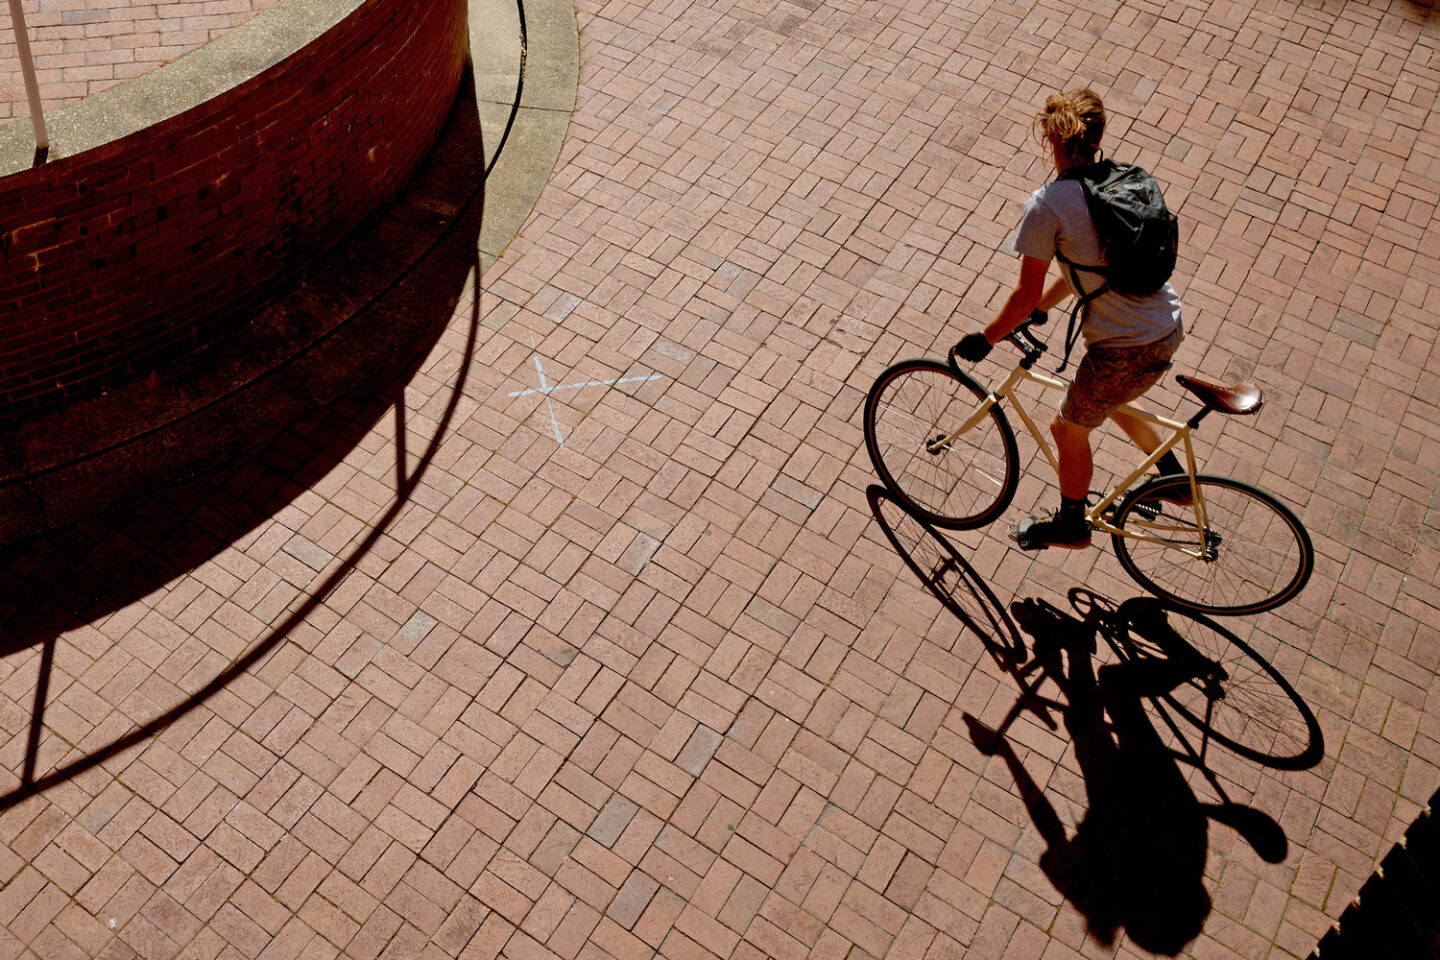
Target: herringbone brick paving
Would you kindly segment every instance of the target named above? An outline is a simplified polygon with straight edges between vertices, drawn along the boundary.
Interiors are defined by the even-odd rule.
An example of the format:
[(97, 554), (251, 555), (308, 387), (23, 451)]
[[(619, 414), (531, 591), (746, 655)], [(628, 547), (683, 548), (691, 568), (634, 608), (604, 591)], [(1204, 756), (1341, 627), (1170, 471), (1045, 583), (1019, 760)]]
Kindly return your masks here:
[[(273, 0), (22, 0), (44, 110), (54, 109), (141, 76), (205, 44), (271, 6)], [(0, 9), (0, 118), (29, 117), (29, 109), (8, 6)]]
[[(403, 391), (403, 404), (352, 402), (297, 428), (255, 460), (113, 520), (55, 536), (10, 556), (9, 629), (53, 643), (11, 643), (0, 663), (5, 788), (40, 779), (43, 795), (11, 794), (0, 820), (0, 954), (48, 957), (987, 958), (1147, 957), (1304, 958), (1440, 782), (1437, 480), (1440, 410), (1437, 366), (1440, 30), (1426, 5), (1376, 2), (1265, 3), (615, 2), (581, 2), (581, 89), (564, 152), (531, 218)], [(1196, 801), (1228, 799), (1280, 824), (1288, 845), (1272, 864), (1235, 828), (1184, 805), (1133, 810), (1158, 860), (1094, 859), (1158, 885), (1188, 865), (1207, 902), (1151, 937), (1145, 916), (1060, 869), (1050, 836), (1076, 837), (1102, 786), (1079, 750), (1096, 730), (1069, 725), (1084, 689), (1074, 650), (1054, 707), (1022, 714), (999, 757), (978, 751), (965, 715), (998, 725), (1026, 678), (995, 648), (1022, 635), (1006, 615), (1013, 600), (1043, 600), (1070, 614), (1076, 587), (1117, 604), (1138, 593), (1106, 550), (1022, 556), (997, 529), (935, 537), (867, 490), (874, 481), (857, 420), (865, 389), (891, 359), (939, 350), (987, 319), (1016, 273), (1002, 247), (1027, 193), (1050, 174), (1027, 126), (1045, 91), (1085, 83), (1106, 97), (1112, 154), (1155, 170), (1183, 224), (1184, 371), (1263, 384), (1267, 408), (1257, 419), (1207, 423), (1197, 436), (1208, 470), (1261, 483), (1301, 512), (1320, 554), (1316, 576), (1294, 604), (1225, 626), (1267, 654), (1317, 712), (1325, 758), (1304, 771), (1277, 770), (1212, 747), (1202, 771), (1178, 767)], [(248, 649), (279, 640), (222, 691), (118, 752), (105, 748), (198, 692)], [(1022, 486), (1011, 519), (1056, 495), (1039, 468)], [(1101, 468), (1128, 452), (1107, 439)], [(39, 681), (45, 727), (30, 724)], [(1170, 386), (1153, 405), (1186, 407)]]

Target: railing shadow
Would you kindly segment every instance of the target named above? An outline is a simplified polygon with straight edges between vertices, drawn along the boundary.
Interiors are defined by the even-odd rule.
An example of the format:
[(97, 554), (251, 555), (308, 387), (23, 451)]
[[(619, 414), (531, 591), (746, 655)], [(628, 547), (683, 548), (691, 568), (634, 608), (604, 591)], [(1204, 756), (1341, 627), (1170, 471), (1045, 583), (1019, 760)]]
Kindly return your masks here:
[[(1320, 762), (1325, 748), (1313, 713), (1271, 664), (1231, 630), (1208, 618), (1188, 614), (1150, 597), (1137, 597), (1117, 605), (1081, 588), (1069, 593), (1075, 616), (1034, 598), (1015, 601), (1008, 611), (943, 533), (903, 512), (881, 487), (866, 491), (878, 523), (919, 580), (970, 628), (1019, 687), (1015, 704), (993, 729), (967, 714), (964, 718), (976, 748), (1003, 759), (1046, 846), (1039, 864), (1056, 888), (1088, 919), (1091, 934), (1109, 947), (1122, 929), (1136, 945), (1159, 955), (1177, 955), (1199, 934), (1212, 905), (1203, 880), (1210, 819), (1231, 826), (1267, 862), (1281, 862), (1289, 843), (1280, 825), (1266, 813), (1232, 800), (1208, 761), (1212, 745), (1269, 767), (1300, 770)], [(1072, 835), (1006, 733), (1027, 712), (1057, 730), (1056, 715), (1069, 737), (1086, 788), (1086, 812)], [(1218, 800), (1202, 802), (1185, 771), (1200, 772)], [(1098, 637), (1103, 637), (1114, 657), (1097, 670)], [(1028, 657), (1020, 633), (1030, 637)]]
[[(221, 693), (280, 649), (369, 556), (404, 515), (436, 452), (455, 425), (480, 330), (479, 237), (484, 208), (484, 154), (472, 85), (467, 80), (435, 152), (415, 178), (424, 198), (402, 216), (430, 216), (435, 208), (455, 211), (430, 248), (400, 279), (319, 345), (312, 360), (328, 382), (354, 384), (334, 401), (317, 409), (244, 459), (95, 519), (0, 547), (0, 656), (38, 647), (33, 705), (21, 758), (6, 748), (0, 782), (0, 811), (133, 751)], [(393, 492), (388, 503), (344, 556), (325, 563), (275, 623), (206, 681), (178, 680), (157, 685), (176, 701), (165, 707), (146, 693), (121, 697), (109, 719), (85, 718), (95, 724), (74, 744), (46, 729), (57, 660), (66, 660), (65, 635), (116, 613), (248, 538), (332, 471), (386, 415), (395, 417)], [(468, 294), (470, 314), (462, 326), (462, 355), (448, 399), (420, 449), (410, 449), (404, 391)], [(389, 331), (396, 310), (409, 312), (405, 328), (423, 334), (402, 344)], [(74, 640), (92, 662), (105, 655), (103, 636), (89, 630), (90, 638)]]

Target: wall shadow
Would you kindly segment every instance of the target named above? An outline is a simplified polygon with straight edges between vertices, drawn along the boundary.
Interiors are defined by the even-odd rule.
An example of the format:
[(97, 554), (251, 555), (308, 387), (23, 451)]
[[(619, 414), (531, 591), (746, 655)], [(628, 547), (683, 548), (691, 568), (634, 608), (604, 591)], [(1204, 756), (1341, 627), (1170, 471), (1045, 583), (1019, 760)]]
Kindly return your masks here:
[(1401, 839), (1389, 851), (1332, 928), (1326, 933), (1306, 960), (1374, 960), (1378, 958), (1417, 958), (1431, 960), (1440, 955), (1440, 815), (1440, 790), (1435, 791)]
[[(0, 547), (0, 656), (38, 647), (38, 674), (23, 761), (0, 774), (0, 811), (83, 773), (147, 742), (274, 654), (372, 552), (406, 509), (442, 441), (453, 429), (479, 332), (479, 233), (484, 212), (486, 168), (474, 92), (468, 77), (435, 150), (401, 200), (376, 224), (349, 240), (335, 275), (345, 282), (344, 260), (371, 255), (397, 227), (422, 221), (434, 243), (406, 272), (264, 384), (227, 415), (228, 427), (243, 436), (248, 422), (270, 423), (276, 409), (291, 417), (288, 427), (247, 454), (195, 478), (78, 523)], [(74, 745), (46, 730), (44, 720), (62, 635), (111, 615), (198, 567), (244, 539), (324, 478), (387, 415), (396, 419), (394, 476), (380, 479), (393, 490), (389, 504), (345, 555), (323, 565), (308, 592), (290, 603), (275, 625), (208, 681), (187, 688), (180, 701), (138, 717), (130, 702), (115, 704), (134, 724), (122, 732), (98, 725)], [(468, 295), (470, 315), (453, 329), (463, 337), (462, 356), (442, 412), (427, 412), (428, 441), (418, 447), (407, 444), (407, 415), (403, 392)], [(298, 406), (294, 384), (304, 381), (306, 396), (326, 400)], [(104, 472), (95, 471), (93, 496), (104, 498)], [(220, 425), (203, 420), (184, 429), (217, 429)], [(162, 442), (184, 443), (183, 432)]]

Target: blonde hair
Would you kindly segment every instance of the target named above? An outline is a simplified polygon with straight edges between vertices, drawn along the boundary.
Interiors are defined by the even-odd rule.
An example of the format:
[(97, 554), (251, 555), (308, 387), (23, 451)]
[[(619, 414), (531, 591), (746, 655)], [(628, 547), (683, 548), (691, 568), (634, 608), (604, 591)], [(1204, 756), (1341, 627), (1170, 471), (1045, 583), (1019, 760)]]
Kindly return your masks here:
[(1075, 160), (1091, 161), (1099, 148), (1107, 116), (1100, 98), (1087, 87), (1048, 96), (1043, 109), (1035, 118), (1035, 131), (1038, 136), (1058, 146), (1063, 154)]

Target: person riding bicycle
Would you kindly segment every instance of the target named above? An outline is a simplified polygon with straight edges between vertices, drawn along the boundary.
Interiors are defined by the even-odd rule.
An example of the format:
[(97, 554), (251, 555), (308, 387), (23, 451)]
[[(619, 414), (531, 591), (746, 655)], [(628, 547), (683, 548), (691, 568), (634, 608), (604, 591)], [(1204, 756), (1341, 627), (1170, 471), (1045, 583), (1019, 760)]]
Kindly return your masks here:
[[(1109, 289), (1085, 303), (1081, 330), (1087, 349), (1050, 428), (1058, 453), (1061, 506), (1055, 513), (1028, 518), (1011, 528), (1011, 535), (1024, 550), (1052, 546), (1079, 548), (1090, 546), (1092, 526), (1084, 515), (1093, 471), (1090, 432), (1110, 417), (1147, 454), (1158, 448), (1163, 440), (1153, 425), (1116, 408), (1139, 397), (1162, 377), (1183, 337), (1180, 299), (1172, 286), (1168, 283), (1148, 296), (1129, 296)], [(982, 331), (964, 336), (954, 348), (956, 355), (975, 363), (1034, 313), (1045, 312), (1069, 296), (1084, 297), (1088, 290), (1075, 289), (1072, 271), (1065, 271), (1046, 288), (1045, 281), (1057, 250), (1070, 264), (1108, 266), (1079, 181), (1065, 178), (1066, 172), (1096, 163), (1106, 118), (1101, 98), (1087, 88), (1049, 96), (1035, 120), (1035, 132), (1052, 150), (1058, 178), (1036, 189), (1025, 205), (1014, 246), (1022, 258), (1019, 280), (998, 314)], [(1160, 474), (1183, 473), (1184, 469), (1171, 450), (1156, 463)], [(1104, 275), (1091, 271), (1089, 291), (1104, 283)]]

